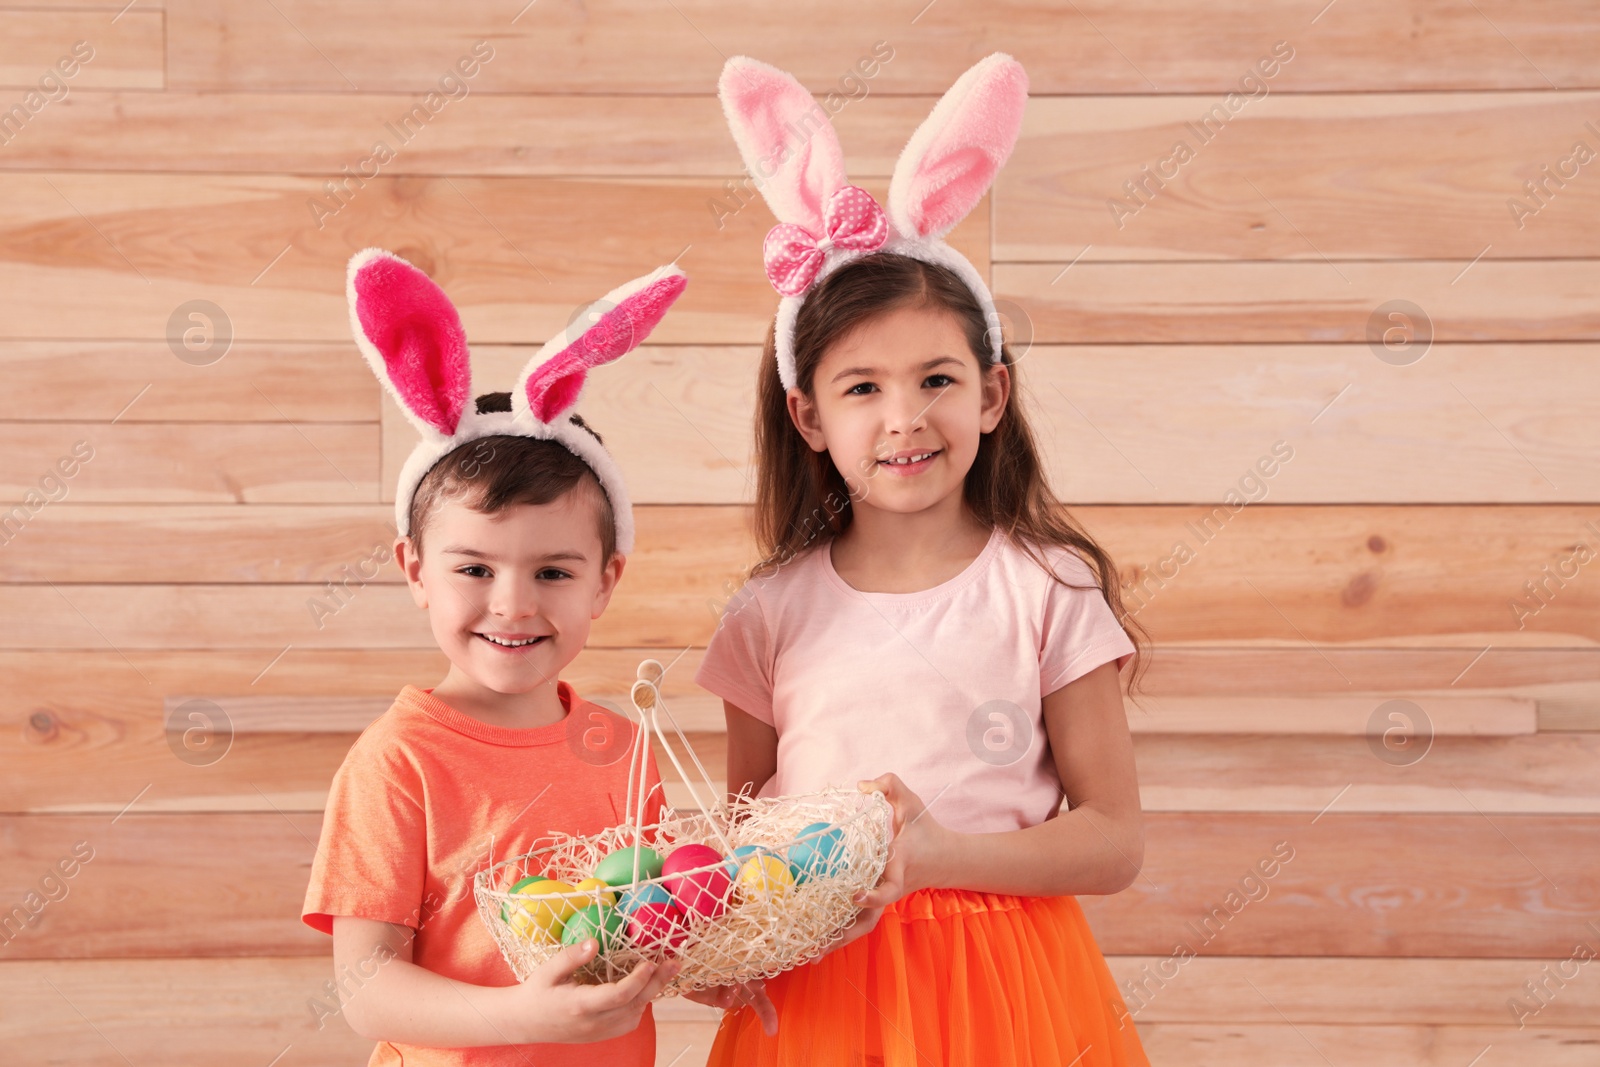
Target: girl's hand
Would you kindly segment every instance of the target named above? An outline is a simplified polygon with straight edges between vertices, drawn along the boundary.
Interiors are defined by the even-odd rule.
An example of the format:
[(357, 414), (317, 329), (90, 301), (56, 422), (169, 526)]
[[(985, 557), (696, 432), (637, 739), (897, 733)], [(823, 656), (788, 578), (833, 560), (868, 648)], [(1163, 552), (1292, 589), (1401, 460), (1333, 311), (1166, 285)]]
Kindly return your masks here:
[(955, 832), (944, 827), (927, 813), (927, 806), (893, 772), (872, 780), (857, 783), (862, 792), (882, 792), (893, 808), (893, 832), (887, 864), (878, 885), (854, 899), (864, 909), (854, 925), (847, 929), (846, 940), (835, 944), (835, 948), (866, 933), (875, 924), (884, 907), (919, 889), (947, 885), (953, 866), (952, 857), (957, 845)]
[(559, 954), (535, 970), (526, 981), (507, 989), (510, 1001), (506, 1013), (509, 1043), (562, 1042), (578, 1043), (609, 1039), (629, 1033), (639, 1026), (644, 1009), (681, 970), (681, 964), (674, 960), (658, 966), (646, 961), (620, 981), (598, 985), (579, 984), (571, 980), (574, 973), (594, 956), (599, 944), (591, 937), (578, 945), (565, 947)]
[(749, 1004), (754, 1008), (762, 1024), (763, 1031), (769, 1036), (777, 1033), (778, 1021), (776, 1010), (765, 990), (764, 982), (753, 981), (734, 985), (716, 987), (684, 994), (685, 999), (725, 1010), (729, 1010), (739, 1004)]
[(870, 932), (876, 925), (884, 910), (884, 905), (861, 910), (851, 924), (844, 929), (843, 937), (829, 946), (819, 955), (819, 959), (839, 949)]

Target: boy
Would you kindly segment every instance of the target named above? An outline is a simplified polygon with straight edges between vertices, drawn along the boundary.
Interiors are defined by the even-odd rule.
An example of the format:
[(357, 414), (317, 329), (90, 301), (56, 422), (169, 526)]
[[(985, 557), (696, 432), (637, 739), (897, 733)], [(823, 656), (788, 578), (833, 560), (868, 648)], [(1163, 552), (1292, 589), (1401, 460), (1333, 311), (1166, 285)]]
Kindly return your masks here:
[[(611, 506), (590, 468), (554, 440), (490, 436), (456, 449), (423, 477), (411, 506), (411, 536), (396, 541), (395, 558), (451, 665), (445, 679), (429, 691), (405, 686), (391, 709), (361, 734), (335, 777), (304, 908), (305, 922), (333, 935), (335, 971), (346, 1020), (357, 1033), (380, 1042), (370, 1064), (653, 1064), (655, 1041), (649, 1002), (676, 973), (678, 965), (642, 966), (614, 985), (577, 985), (569, 976), (597, 950), (594, 939), (570, 947), (519, 985), (478, 917), (471, 878), (490, 861), (532, 851), (537, 839), (554, 832), (592, 834), (623, 821), (629, 760), (604, 761), (582, 747), (590, 735), (628, 738), (631, 723), (577, 696), (558, 676), (584, 646), (592, 621), (605, 610), (626, 561), (615, 550)], [(652, 755), (645, 823), (657, 821), (663, 805)], [(536, 1042), (597, 1042), (589, 1047), (504, 1048)]]
[[(544, 836), (593, 834), (625, 822), (632, 723), (578, 697), (558, 675), (578, 654), (616, 587), (634, 540), (633, 516), (622, 474), (599, 438), (573, 411), (588, 371), (619, 358), (645, 339), (686, 286), (682, 272), (670, 265), (609, 292), (531, 356), (510, 392), (473, 396), (469, 355), (459, 315), (445, 293), (416, 267), (381, 249), (365, 249), (350, 260), (347, 288), (356, 343), (379, 380), (422, 436), (400, 473), (395, 500), (396, 560), (451, 667), (430, 691), (406, 685), (391, 708), (360, 735), (334, 778), (303, 911), (304, 922), (333, 936), (335, 976), (346, 1021), (379, 1044), (368, 1063), (467, 1066), (653, 1065), (655, 1040), (650, 1002), (680, 970), (678, 961), (641, 965), (617, 983), (580, 986), (571, 977), (599, 948), (593, 937), (568, 947), (519, 985), (477, 914), (472, 877), (492, 861), (529, 853)], [(699, 1002), (728, 1008), (736, 998), (754, 1003), (769, 1030), (777, 1017), (759, 982), (690, 994)], [(658, 822), (664, 805), (654, 756), (647, 759), (644, 825)]]

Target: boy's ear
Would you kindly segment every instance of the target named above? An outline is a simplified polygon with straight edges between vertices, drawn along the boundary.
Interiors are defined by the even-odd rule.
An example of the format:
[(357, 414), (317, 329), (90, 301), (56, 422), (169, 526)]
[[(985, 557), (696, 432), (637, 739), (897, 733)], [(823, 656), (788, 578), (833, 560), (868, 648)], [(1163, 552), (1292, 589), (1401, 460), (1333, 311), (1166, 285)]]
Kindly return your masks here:
[(591, 618), (598, 619), (607, 607), (625, 568), (627, 557), (620, 553), (614, 553), (603, 569), (600, 583), (595, 595)]
[(419, 608), (424, 609), (428, 607), (427, 593), (421, 582), (420, 575), (421, 560), (409, 536), (402, 536), (396, 540), (393, 553), (395, 561), (406, 581), (414, 601)]

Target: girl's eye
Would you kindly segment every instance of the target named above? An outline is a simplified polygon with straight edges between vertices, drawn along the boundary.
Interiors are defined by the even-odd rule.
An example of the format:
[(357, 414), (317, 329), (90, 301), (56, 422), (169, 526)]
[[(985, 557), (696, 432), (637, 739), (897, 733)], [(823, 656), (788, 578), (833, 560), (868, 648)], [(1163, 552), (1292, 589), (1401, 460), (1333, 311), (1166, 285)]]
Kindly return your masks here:
[(457, 572), (467, 576), (477, 578), (491, 576), (488, 568), (480, 564), (473, 564), (458, 568)]
[(951, 376), (944, 374), (933, 374), (925, 381), (925, 385), (931, 385), (938, 388), (942, 388), (954, 384), (954, 380)]
[(857, 390), (871, 390), (877, 388), (871, 382), (861, 382), (847, 390), (846, 395), (866, 395), (866, 392), (860, 392)]

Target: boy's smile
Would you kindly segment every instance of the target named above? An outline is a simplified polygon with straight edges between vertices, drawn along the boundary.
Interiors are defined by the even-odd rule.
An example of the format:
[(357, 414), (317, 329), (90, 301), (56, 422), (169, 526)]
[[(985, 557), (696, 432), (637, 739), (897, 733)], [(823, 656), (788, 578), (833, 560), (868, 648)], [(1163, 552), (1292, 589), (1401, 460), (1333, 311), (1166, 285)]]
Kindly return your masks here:
[(626, 560), (618, 555), (601, 565), (600, 488), (586, 481), (547, 505), (513, 504), (494, 514), (480, 512), (455, 499), (442, 500), (429, 517), (425, 534), (426, 551), (419, 562), (404, 539), (396, 550), (416, 602), (427, 610), (434, 637), (451, 662), (450, 672), (433, 694), (462, 712), (499, 725), (527, 728), (561, 720), (563, 713), (553, 687), (559, 673), (585, 646), (592, 623), (605, 609)]

